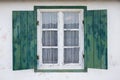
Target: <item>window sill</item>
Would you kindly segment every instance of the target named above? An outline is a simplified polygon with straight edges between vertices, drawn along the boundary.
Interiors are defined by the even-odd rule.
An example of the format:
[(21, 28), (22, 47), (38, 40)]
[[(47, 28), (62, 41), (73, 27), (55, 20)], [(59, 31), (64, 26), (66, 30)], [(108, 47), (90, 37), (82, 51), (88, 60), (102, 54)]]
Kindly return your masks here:
[(87, 68), (83, 69), (59, 69), (61, 70), (57, 69), (34, 69), (34, 72), (87, 72)]

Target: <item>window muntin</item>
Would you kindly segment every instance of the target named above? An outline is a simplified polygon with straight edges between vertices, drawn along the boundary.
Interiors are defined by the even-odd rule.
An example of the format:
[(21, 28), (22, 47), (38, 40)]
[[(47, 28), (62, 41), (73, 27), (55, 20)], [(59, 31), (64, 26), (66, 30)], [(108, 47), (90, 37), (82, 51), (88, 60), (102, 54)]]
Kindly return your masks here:
[[(52, 70), (53, 68), (60, 69), (78, 68), (82, 68), (84, 67), (83, 63), (84, 61), (82, 57), (83, 53), (83, 49), (82, 49), (84, 46), (82, 42), (83, 42), (84, 36), (83, 38), (83, 30), (81, 30), (79, 29), (83, 29), (82, 23), (83, 17), (83, 11), (81, 10), (77, 11), (79, 10), (67, 11), (63, 10), (51, 11), (50, 10), (46, 11), (42, 10), (38, 10), (38, 20), (40, 21), (41, 25), (39, 27), (40, 30), (37, 31), (40, 33), (37, 33), (41, 35), (37, 37), (39, 38), (38, 41), (39, 44), (38, 49), (38, 55), (40, 56), (40, 60), (38, 62), (41, 70), (42, 69), (50, 69), (52, 65)], [(71, 66), (73, 67), (70, 67)]]

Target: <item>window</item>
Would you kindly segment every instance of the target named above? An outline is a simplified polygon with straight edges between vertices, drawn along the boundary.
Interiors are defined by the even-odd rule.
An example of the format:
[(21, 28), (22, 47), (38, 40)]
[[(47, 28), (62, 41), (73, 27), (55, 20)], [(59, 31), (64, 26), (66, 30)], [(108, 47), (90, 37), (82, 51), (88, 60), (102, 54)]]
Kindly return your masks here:
[(39, 22), (40, 25), (37, 26), (37, 40), (38, 46), (37, 44), (38, 49), (36, 50), (38, 50), (37, 55), (41, 58), (38, 60), (39, 68), (40, 69), (83, 69), (84, 67), (84, 61), (83, 57), (84, 51), (84, 37), (83, 20), (83, 10), (81, 9), (61, 9), (54, 10), (50, 9), (38, 9), (37, 14), (37, 18)]
[[(34, 69), (35, 72), (82, 72), (86, 72), (88, 68), (107, 69), (107, 17), (107, 10), (87, 10), (87, 6), (35, 6), (33, 11), (13, 11), (12, 15), (13, 41), (13, 70)], [(37, 21), (38, 19), (39, 23)]]

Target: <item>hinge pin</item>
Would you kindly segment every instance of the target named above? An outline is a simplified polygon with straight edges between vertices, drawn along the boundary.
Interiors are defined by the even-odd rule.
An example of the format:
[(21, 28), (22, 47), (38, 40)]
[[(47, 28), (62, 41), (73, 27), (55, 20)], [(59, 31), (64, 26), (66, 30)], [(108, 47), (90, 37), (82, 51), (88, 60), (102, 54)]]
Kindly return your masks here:
[(37, 21), (36, 24), (39, 25), (39, 21)]
[(83, 59), (85, 57), (84, 53), (83, 55)]
[(39, 56), (37, 54), (37, 60), (39, 60)]
[(82, 22), (84, 25), (84, 20)]

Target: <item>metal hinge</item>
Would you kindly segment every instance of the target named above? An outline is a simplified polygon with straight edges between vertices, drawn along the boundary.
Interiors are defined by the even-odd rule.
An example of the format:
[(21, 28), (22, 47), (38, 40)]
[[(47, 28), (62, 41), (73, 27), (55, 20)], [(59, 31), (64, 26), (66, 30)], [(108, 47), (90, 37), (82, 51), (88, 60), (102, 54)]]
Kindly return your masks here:
[(37, 20), (36, 25), (39, 25), (39, 21), (38, 22)]
[(83, 55), (83, 59), (85, 57), (84, 53)]
[(84, 25), (84, 20), (82, 22)]
[(37, 54), (37, 60), (39, 60), (39, 56)]

